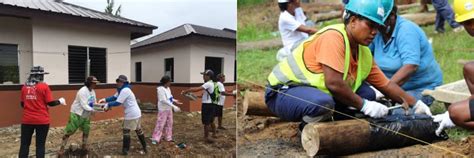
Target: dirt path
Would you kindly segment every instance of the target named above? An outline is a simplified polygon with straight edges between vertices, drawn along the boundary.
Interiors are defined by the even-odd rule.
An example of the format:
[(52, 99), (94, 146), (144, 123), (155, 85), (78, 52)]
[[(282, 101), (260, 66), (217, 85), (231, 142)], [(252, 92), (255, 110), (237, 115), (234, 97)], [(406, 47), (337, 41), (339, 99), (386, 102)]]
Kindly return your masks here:
[[(174, 121), (173, 136), (176, 143), (163, 142), (157, 145), (152, 145), (149, 139), (155, 125), (156, 119), (156, 113), (144, 113), (142, 123), (146, 136), (149, 153), (146, 155), (142, 155), (137, 151), (141, 150), (141, 146), (134, 132), (132, 134), (132, 140), (130, 152), (130, 156), (144, 156), (148, 157), (167, 156), (195, 156), (200, 155), (226, 157), (235, 156), (236, 146), (236, 122), (235, 118), (236, 114), (235, 108), (224, 110), (223, 124), (228, 130), (222, 130), (218, 132), (218, 137), (215, 144), (208, 144), (203, 142), (203, 128), (201, 124), (200, 113), (196, 112), (190, 113), (180, 112), (182, 113), (174, 113)], [(95, 157), (112, 156), (119, 155), (122, 147), (122, 131), (121, 127), (122, 123), (122, 119), (109, 120), (91, 123), (91, 132), (89, 137), (90, 146), (89, 156)], [(0, 128), (0, 157), (16, 157), (19, 150), (20, 130), (18, 125), (6, 128)], [(55, 157), (60, 145), (64, 127), (51, 128), (48, 135), (46, 147), (47, 156)], [(72, 136), (68, 144), (81, 144), (81, 134), (79, 132)], [(184, 149), (180, 149), (174, 145), (180, 143), (183, 142), (188, 146)], [(35, 150), (34, 145), (34, 140), (30, 148), (30, 155), (33, 155)]]

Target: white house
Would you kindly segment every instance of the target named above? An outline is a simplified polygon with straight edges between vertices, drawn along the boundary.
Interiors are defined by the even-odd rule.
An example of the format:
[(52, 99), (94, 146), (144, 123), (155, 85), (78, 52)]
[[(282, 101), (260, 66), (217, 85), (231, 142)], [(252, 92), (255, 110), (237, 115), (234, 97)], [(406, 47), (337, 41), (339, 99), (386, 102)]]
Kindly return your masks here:
[(227, 82), (235, 83), (236, 65), (236, 31), (228, 29), (218, 29), (190, 24), (184, 24), (155, 36), (132, 45), (131, 64), (131, 80), (135, 82), (159, 82), (160, 78), (166, 74), (172, 77), (174, 83), (183, 84), (194, 84), (203, 82), (202, 75), (198, 74), (206, 69), (212, 69), (216, 75), (223, 72), (226, 76)]
[(131, 59), (130, 48), (130, 40), (151, 34), (155, 26), (132, 20), (107, 14), (58, 0), (0, 0), (0, 83), (23, 83), (27, 78), (27, 74), (32, 66), (43, 66), (50, 74), (45, 76), (45, 80), (50, 84), (64, 84), (83, 83), (87, 73), (87, 67), (90, 67), (90, 75), (95, 75), (101, 82), (114, 83), (117, 76), (121, 74), (130, 76)]

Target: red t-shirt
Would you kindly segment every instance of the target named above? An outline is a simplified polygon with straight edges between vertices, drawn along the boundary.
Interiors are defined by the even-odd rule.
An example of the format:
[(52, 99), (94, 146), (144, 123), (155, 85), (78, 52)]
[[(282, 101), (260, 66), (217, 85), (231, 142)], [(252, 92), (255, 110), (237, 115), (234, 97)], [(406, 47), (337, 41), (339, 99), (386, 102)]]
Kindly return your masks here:
[(34, 85), (36, 86), (31, 86), (23, 85), (21, 93), (21, 100), (24, 104), (22, 122), (22, 124), (34, 124), (36, 125), (49, 124), (50, 120), (49, 119), (49, 113), (47, 103), (53, 101), (51, 91), (49, 87), (46, 83), (40, 83)]

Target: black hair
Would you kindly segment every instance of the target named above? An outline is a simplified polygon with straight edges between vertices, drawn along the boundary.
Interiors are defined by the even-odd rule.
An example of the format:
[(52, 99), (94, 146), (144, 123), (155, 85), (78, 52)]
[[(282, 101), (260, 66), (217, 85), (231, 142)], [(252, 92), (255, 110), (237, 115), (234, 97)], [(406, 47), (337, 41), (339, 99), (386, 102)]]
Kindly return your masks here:
[(398, 10), (398, 8), (396, 4), (393, 5), (393, 6), (390, 14), (395, 13), (393, 14), (397, 14)]
[(219, 73), (217, 76), (218, 79), (222, 77), (226, 77), (225, 76), (223, 73)]
[(167, 75), (163, 76), (160, 80), (160, 86), (164, 86), (166, 83), (171, 82), (171, 78), (168, 76)]
[(88, 77), (87, 77), (85, 82), (84, 83), (85, 86), (89, 88), (91, 85), (95, 77), (96, 78), (95, 76), (90, 76)]
[(284, 2), (286, 3), (278, 3), (278, 5), (280, 9), (281, 12), (285, 12), (283, 11), (287, 10), (288, 6), (288, 2)]

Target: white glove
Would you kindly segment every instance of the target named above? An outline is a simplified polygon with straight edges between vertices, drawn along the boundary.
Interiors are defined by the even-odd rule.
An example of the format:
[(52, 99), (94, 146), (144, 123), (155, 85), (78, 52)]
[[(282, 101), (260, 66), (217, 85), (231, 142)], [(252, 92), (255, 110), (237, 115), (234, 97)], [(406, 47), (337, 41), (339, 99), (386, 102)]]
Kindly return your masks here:
[(413, 113), (418, 114), (425, 114), (431, 116), (432, 116), (432, 114), (429, 107), (424, 103), (420, 100), (419, 101), (418, 100), (413, 108), (415, 112)]
[(178, 106), (172, 105), (172, 108), (174, 112), (180, 112), (181, 110)]
[(388, 114), (388, 108), (384, 105), (380, 103), (373, 101), (371, 101), (364, 99), (364, 104), (361, 110), (364, 114), (374, 118), (380, 118)]
[(380, 100), (381, 98), (385, 97), (381, 92), (374, 87), (372, 86), (369, 87), (373, 90), (374, 90), (376, 98), (376, 100)]
[(437, 128), (436, 132), (435, 132), (438, 137), (442, 131), (446, 128), (450, 128), (455, 127), (455, 125), (450, 118), (448, 111), (445, 112), (445, 113), (432, 116), (434, 122), (438, 122), (440, 126)]
[(102, 106), (103, 110), (104, 111), (108, 111), (109, 109), (109, 108), (108, 104), (106, 104)]
[(61, 105), (67, 105), (65, 99), (62, 97), (58, 99)]

